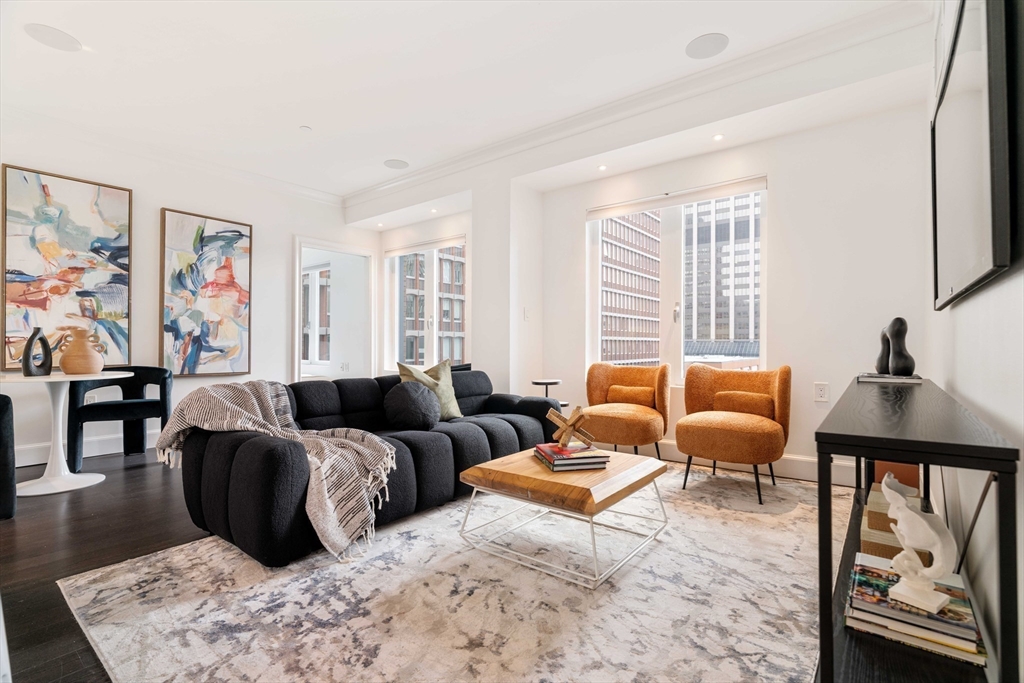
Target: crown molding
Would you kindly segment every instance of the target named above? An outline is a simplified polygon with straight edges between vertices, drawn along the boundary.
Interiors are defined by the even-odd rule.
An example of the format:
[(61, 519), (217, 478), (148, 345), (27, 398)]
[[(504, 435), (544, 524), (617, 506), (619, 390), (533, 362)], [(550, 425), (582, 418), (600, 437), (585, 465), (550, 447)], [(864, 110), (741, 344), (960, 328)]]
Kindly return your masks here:
[(346, 194), (341, 200), (346, 208), (373, 201), (424, 183), (467, 170), (689, 99), (710, 92), (846, 49), (930, 22), (935, 18), (932, 3), (896, 2), (842, 23), (836, 24), (642, 92), (535, 129), (367, 188)]
[(34, 123), (40, 123), (95, 146), (162, 163), (168, 163), (257, 186), (309, 200), (342, 208), (342, 196), (263, 175), (203, 160), (191, 155), (166, 147), (125, 140), (96, 129), (65, 120), (41, 114), (19, 107), (4, 104), (0, 106), (0, 120)]

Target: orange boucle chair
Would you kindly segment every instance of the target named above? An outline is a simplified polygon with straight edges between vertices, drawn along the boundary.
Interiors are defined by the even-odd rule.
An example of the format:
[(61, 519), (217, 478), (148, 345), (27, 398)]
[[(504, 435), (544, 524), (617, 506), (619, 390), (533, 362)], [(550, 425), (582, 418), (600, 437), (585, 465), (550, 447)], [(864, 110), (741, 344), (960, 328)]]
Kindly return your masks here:
[(694, 456), (710, 460), (752, 465), (759, 502), (762, 504), (758, 465), (768, 465), (773, 485), (775, 481), (772, 463), (782, 457), (789, 433), (791, 385), (791, 367), (784, 366), (772, 371), (721, 370), (695, 363), (687, 369), (685, 385), (686, 416), (676, 423), (676, 439), (678, 450), (688, 456), (683, 488)]
[(635, 454), (641, 445), (654, 444), (659, 459), (661, 458), (658, 443), (667, 431), (669, 411), (669, 364), (653, 367), (617, 366), (607, 363), (595, 363), (589, 369), (587, 375), (587, 394), (589, 406), (582, 411), (588, 418), (583, 427), (599, 442), (627, 446), (632, 446)]

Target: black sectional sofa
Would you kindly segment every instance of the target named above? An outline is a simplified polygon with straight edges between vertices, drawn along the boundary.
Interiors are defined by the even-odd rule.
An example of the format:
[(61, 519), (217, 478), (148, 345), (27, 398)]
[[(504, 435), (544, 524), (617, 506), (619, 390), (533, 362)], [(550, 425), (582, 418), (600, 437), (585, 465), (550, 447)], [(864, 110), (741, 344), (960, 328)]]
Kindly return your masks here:
[[(398, 431), (388, 423), (383, 404), (385, 394), (401, 381), (397, 375), (366, 379), (299, 382), (288, 386), (294, 417), (303, 429), (358, 428), (377, 434), (396, 447), (397, 469), (389, 475), (388, 499), (377, 512), (377, 526), (441, 505), (471, 490), (459, 481), (459, 474), (473, 465), (551, 441), (555, 425), (544, 417), (550, 408), (560, 410), (557, 400), (492, 393), (492, 383), (483, 371), (452, 372), (453, 385), (463, 417), (439, 423), (429, 431)], [(266, 566), (283, 566), (321, 547), (304, 509), (309, 472), (306, 454), (300, 443), (252, 432), (208, 432), (196, 429), (187, 437), (182, 454), (182, 474), (187, 508), (194, 524), (229, 541)]]

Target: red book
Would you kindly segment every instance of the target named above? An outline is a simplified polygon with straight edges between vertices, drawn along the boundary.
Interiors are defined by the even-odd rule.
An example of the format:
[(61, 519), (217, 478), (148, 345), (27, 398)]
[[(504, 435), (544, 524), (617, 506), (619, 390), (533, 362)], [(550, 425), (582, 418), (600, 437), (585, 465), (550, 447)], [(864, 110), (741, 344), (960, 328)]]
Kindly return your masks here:
[(592, 447), (581, 443), (571, 444), (566, 447), (562, 447), (555, 443), (550, 444), (537, 444), (536, 453), (550, 463), (554, 464), (559, 462), (566, 463), (570, 461), (574, 463), (604, 463), (611, 459), (609, 455)]

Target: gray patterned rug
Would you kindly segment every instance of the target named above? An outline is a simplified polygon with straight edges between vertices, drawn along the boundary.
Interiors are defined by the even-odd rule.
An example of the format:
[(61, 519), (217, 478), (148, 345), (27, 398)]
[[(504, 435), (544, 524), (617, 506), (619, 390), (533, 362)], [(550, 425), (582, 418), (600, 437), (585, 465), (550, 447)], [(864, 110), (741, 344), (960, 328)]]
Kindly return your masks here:
[[(321, 552), (282, 569), (266, 569), (227, 543), (214, 537), (61, 580), (58, 585), (114, 682), (243, 680), (248, 681), (810, 681), (816, 663), (816, 486), (780, 478), (778, 487), (764, 486), (764, 506), (758, 506), (751, 475), (692, 469), (687, 490), (682, 490), (682, 468), (673, 465), (659, 481), (669, 518), (668, 529), (594, 592), (467, 547), (458, 535), (467, 498), (381, 529), (365, 555), (343, 565)], [(535, 552), (552, 562), (583, 563), (591, 539), (585, 523), (548, 517), (508, 535), (510, 547)], [(834, 489), (835, 538), (842, 539), (851, 504), (851, 489)], [(624, 533), (602, 532), (603, 561), (629, 547)], [(486, 495), (473, 519), (513, 509), (509, 502)], [(648, 489), (627, 502), (637, 510), (654, 508), (653, 490)], [(501, 523), (515, 524), (518, 512)]]

